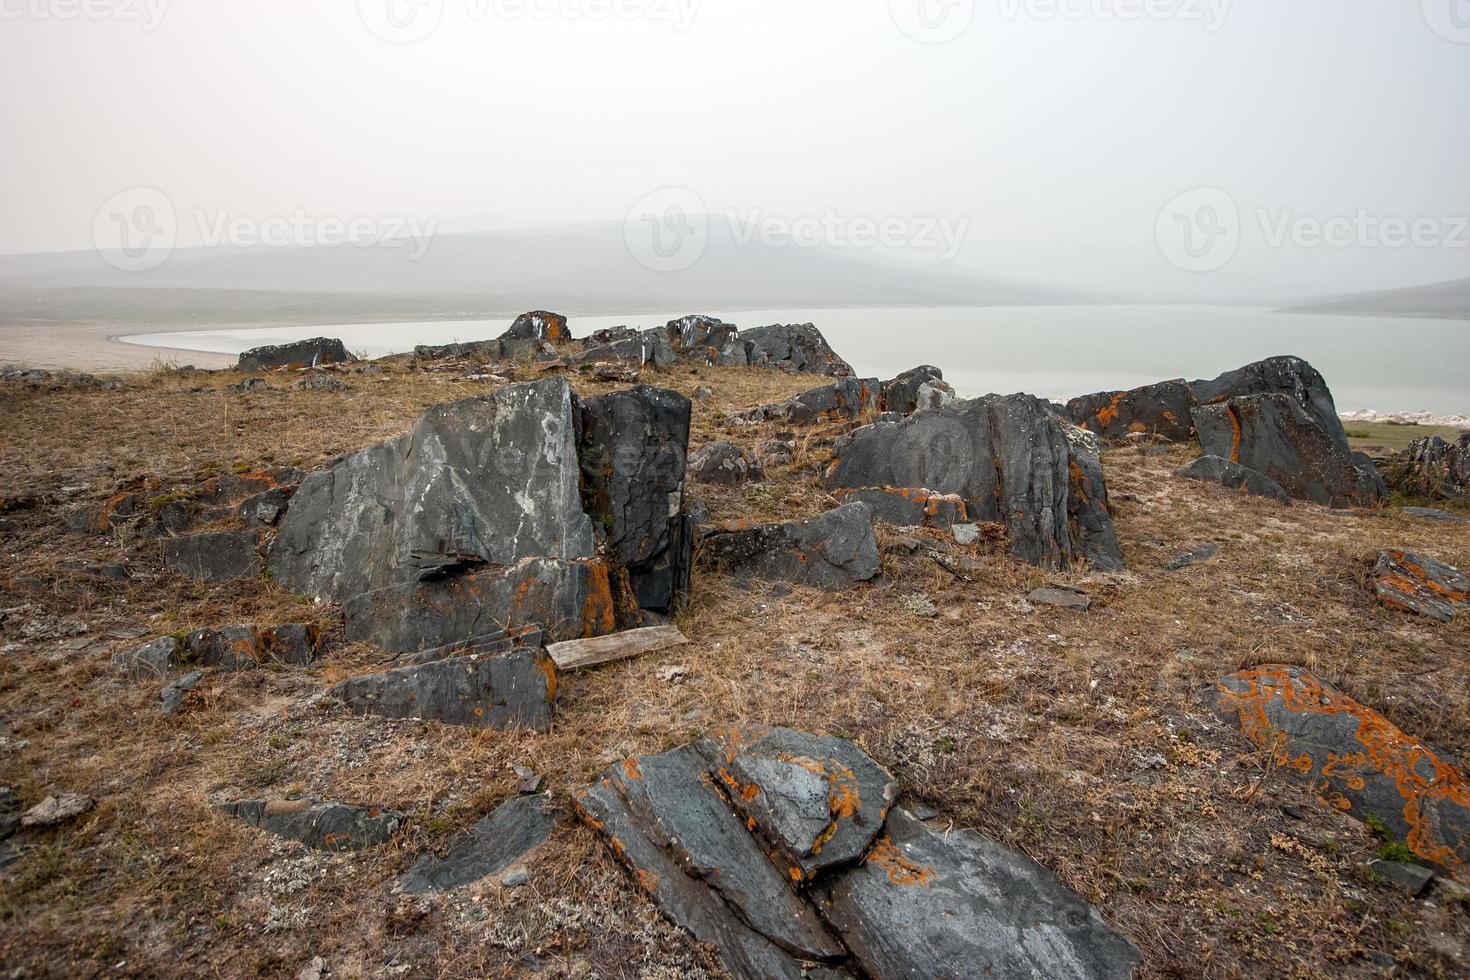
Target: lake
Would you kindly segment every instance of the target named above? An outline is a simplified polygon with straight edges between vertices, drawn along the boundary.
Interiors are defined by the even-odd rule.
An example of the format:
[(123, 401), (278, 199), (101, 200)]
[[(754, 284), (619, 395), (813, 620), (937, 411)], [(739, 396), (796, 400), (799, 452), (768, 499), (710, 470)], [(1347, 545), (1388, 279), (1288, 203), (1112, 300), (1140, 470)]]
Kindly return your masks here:
[[(1129, 388), (1171, 378), (1207, 378), (1273, 354), (1297, 354), (1312, 362), (1327, 378), (1340, 410), (1428, 411), (1438, 415), (1470, 414), (1470, 322), (1403, 318), (1289, 314), (1233, 307), (1073, 306), (1025, 307), (707, 311), (744, 328), (774, 323), (814, 323), (862, 376), (887, 378), (918, 364), (936, 364), (963, 397), (1020, 391), (1060, 400), (1095, 391)], [(156, 333), (118, 338), (128, 343), (233, 354), (259, 346), (319, 336), (339, 337), (353, 352), (372, 357), (408, 351), (420, 344), (434, 345), (496, 337), (512, 322), (508, 319), (303, 326)], [(569, 317), (575, 337), (614, 325), (655, 326), (685, 314), (671, 313)]]

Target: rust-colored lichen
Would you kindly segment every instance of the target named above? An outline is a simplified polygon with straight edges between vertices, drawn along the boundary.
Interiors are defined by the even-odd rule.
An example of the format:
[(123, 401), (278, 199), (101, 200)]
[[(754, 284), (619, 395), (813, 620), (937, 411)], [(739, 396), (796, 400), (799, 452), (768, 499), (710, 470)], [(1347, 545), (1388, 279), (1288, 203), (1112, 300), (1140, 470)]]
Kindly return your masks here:
[(885, 834), (876, 841), (866, 860), (870, 864), (885, 872), (892, 884), (902, 887), (929, 887), (938, 875), (934, 869), (920, 865), (905, 856), (891, 837)]

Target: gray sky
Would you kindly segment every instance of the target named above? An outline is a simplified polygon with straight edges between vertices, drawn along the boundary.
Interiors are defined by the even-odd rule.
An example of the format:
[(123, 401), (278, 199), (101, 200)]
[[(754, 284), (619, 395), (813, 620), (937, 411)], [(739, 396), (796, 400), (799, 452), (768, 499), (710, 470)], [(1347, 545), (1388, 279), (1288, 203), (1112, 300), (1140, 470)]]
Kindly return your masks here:
[[(0, 116), (7, 146), (0, 160), (0, 253), (91, 248), (97, 208), (135, 185), (162, 189), (182, 215), (432, 216), (441, 233), (623, 219), (641, 198), (664, 187), (689, 188), (712, 214), (966, 219), (969, 229), (955, 263), (1003, 274), (1096, 289), (1111, 283), (1167, 289), (1200, 279), (1160, 254), (1159, 215), (1176, 195), (1197, 187), (1220, 188), (1240, 210), (1240, 245), (1227, 266), (1205, 276), (1218, 288), (1257, 282), (1322, 293), (1470, 276), (1470, 231), (1456, 232), (1454, 217), (1470, 215), (1470, 1), (1464, 0), (1204, 0), (431, 0), (0, 0)], [(1322, 221), (1362, 215), (1345, 246), (1297, 242), (1300, 217)], [(387, 4), (426, 4), (407, 31), (438, 27), (413, 44), (385, 42)], [(1437, 223), (1418, 244), (1386, 248), (1370, 230), (1385, 218)], [(198, 221), (182, 218), (179, 245), (200, 244)], [(1288, 244), (1273, 246), (1266, 231), (1289, 221)]]

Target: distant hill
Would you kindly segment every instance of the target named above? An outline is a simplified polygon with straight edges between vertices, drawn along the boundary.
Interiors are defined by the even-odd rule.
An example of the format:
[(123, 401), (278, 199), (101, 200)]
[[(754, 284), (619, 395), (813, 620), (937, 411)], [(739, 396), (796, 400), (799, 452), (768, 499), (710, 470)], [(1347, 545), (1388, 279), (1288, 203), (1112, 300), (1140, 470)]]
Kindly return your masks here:
[(714, 222), (703, 258), (686, 271), (657, 273), (636, 262), (625, 243), (622, 223), (608, 223), (532, 231), (435, 237), (425, 256), (412, 262), (403, 248), (180, 249), (160, 268), (142, 273), (120, 272), (93, 251), (0, 257), (0, 320), (54, 322), (102, 319), (135, 322), (185, 318), (200, 323), (254, 320), (328, 322), (346, 319), (439, 319), (510, 315), (527, 309), (550, 308), (581, 315), (675, 309), (776, 309), (925, 306), (1049, 305), (1106, 302), (1110, 298), (981, 275), (935, 262), (920, 264), (845, 250), (738, 244), (723, 222)]
[(1450, 319), (1470, 319), (1470, 278), (1440, 283), (1399, 289), (1354, 294), (1290, 308), (1285, 312), (1302, 313), (1327, 313), (1357, 315), (1374, 315)]

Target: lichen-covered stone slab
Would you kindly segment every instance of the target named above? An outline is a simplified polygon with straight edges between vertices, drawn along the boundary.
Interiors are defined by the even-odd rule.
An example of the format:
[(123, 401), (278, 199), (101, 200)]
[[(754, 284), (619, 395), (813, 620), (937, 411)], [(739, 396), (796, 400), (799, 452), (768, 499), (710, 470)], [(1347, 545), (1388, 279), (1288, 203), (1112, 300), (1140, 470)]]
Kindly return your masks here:
[(1262, 394), (1235, 398), (1196, 409), (1193, 415), (1204, 454), (1220, 457), (1266, 476), (1286, 490), (1292, 497), (1330, 506), (1374, 506), (1385, 496), (1385, 487), (1371, 462), (1351, 453), (1296, 400), (1285, 394)]
[(711, 529), (701, 538), (700, 557), (711, 568), (721, 573), (838, 589), (874, 579), (882, 570), (870, 507), (861, 503), (849, 503), (805, 522), (762, 525), (723, 525)]
[(241, 353), (238, 363), (238, 371), (250, 373), (275, 370), (303, 369), (337, 363), (345, 363), (357, 360), (346, 349), (340, 339), (314, 338), (287, 344), (261, 347)]
[(836, 490), (834, 494), (842, 503), (864, 503), (872, 509), (875, 521), (900, 527), (929, 527), (945, 529), (970, 522), (964, 499), (955, 494), (939, 494), (924, 488), (884, 487)]
[(764, 732), (724, 731), (712, 740), (719, 753), (717, 775), (733, 806), (753, 822), (789, 863), (788, 874), (793, 880), (806, 881), (831, 868), (857, 860), (879, 833), (900, 788), (892, 776), (851, 742), (833, 737), (814, 736), (781, 727)]
[(898, 807), (890, 813), (881, 836), (860, 865), (815, 885), (816, 902), (870, 976), (910, 980), (1025, 977), (1043, 980), (1128, 980), (1140, 958), (1136, 948), (1108, 927), (1095, 910), (1048, 871), (1022, 855), (970, 831), (941, 832), (931, 829)]
[(511, 799), (451, 841), (448, 852), (443, 859), (431, 854), (421, 856), (399, 882), (399, 890), (407, 895), (449, 891), (469, 885), (505, 870), (548, 839), (558, 822), (558, 814), (547, 794)]
[(1283, 487), (1265, 475), (1219, 456), (1208, 455), (1198, 459), (1177, 472), (1178, 476), (1198, 482), (1212, 483), (1250, 495), (1265, 497), (1284, 504), (1290, 504), (1292, 498)]
[(1189, 384), (1182, 380), (1173, 380), (1126, 391), (1103, 392), (1073, 399), (1067, 404), (1068, 413), (1074, 422), (1108, 441), (1119, 441), (1134, 433), (1150, 434), (1173, 441), (1186, 441), (1194, 436), (1192, 411), (1196, 404), (1196, 398)]
[(1126, 567), (1122, 550), (1113, 521), (1101, 456), (1101, 448), (1096, 436), (1082, 428), (1059, 422), (1068, 443), (1069, 457), (1068, 532), (1080, 558), (1089, 562), (1095, 571), (1112, 572), (1123, 571)]
[(493, 394), (430, 409), (406, 436), (375, 446), (305, 480), (295, 494), (272, 551), (271, 566), (276, 579), (297, 592), (337, 601), (482, 564), (512, 565), (529, 556), (571, 560), (592, 558), (595, 545), (592, 524), (582, 507), (577, 438), (579, 415), (572, 391), (563, 377), (503, 388)]
[(106, 534), (119, 525), (142, 512), (144, 507), (142, 499), (135, 493), (121, 493), (95, 504), (78, 507), (67, 513), (66, 522), (68, 530), (76, 533), (94, 535)]
[(457, 575), (409, 583), (356, 596), (343, 604), (348, 641), (369, 642), (393, 653), (415, 653), (506, 629), (541, 627), (552, 642), (615, 633), (619, 627), (619, 608), (607, 563), (601, 560), (573, 561), (532, 558), (508, 568), (494, 566)]
[(164, 560), (167, 567), (178, 574), (211, 583), (231, 581), (252, 577), (260, 573), (263, 565), (259, 551), (259, 535), (253, 531), (237, 533), (227, 532), (211, 533), (166, 539), (163, 544)]
[(1429, 558), (1398, 550), (1382, 552), (1374, 568), (1374, 589), (1379, 601), (1390, 607), (1414, 613), (1445, 623), (1449, 623), (1457, 612), (1470, 608), (1470, 577), (1456, 568)]
[(1347, 696), (1305, 670), (1294, 666), (1265, 665), (1225, 677), (1216, 685), (1216, 711), (1239, 728), (1255, 746), (1272, 754), (1279, 768), (1311, 783), (1328, 803), (1364, 821), (1374, 817), (1424, 861), (1445, 869), (1463, 882), (1470, 878), (1470, 776), (1453, 760), (1409, 736), (1381, 714)]
[(329, 695), (354, 713), (392, 718), (416, 718), (473, 728), (525, 729), (543, 731), (550, 727), (557, 688), (556, 666), (544, 649), (517, 649), (497, 656), (453, 658), (349, 680), (334, 687)]
[(941, 495), (956, 495), (965, 501), (970, 521), (1004, 524), (1013, 556), (1044, 567), (1063, 567), (1092, 558), (1112, 567), (1123, 563), (1106, 509), (1106, 488), (1094, 454), (1079, 442), (1075, 452), (1064, 423), (1055, 418), (1048, 404), (1028, 395), (990, 396), (917, 413), (901, 421), (883, 421), (855, 430), (837, 444), (836, 457), (826, 473), (827, 486), (835, 490), (893, 487), (922, 487)]
[(407, 821), (405, 815), (397, 811), (332, 803), (313, 803), (309, 801), (270, 801), (258, 800), (221, 804), (215, 809), (274, 835), (298, 841), (314, 849), (330, 851), (355, 851), (387, 843)]

